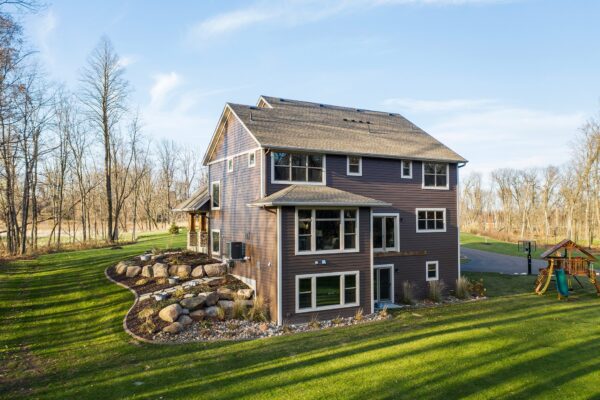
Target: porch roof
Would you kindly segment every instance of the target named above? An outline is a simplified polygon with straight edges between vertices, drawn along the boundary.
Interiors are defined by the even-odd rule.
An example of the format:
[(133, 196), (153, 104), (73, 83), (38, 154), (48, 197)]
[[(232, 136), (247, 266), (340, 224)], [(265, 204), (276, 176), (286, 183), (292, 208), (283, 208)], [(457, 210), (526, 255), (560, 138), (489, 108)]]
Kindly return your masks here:
[(187, 199), (176, 205), (172, 210), (174, 212), (192, 212), (201, 211), (202, 207), (209, 203), (210, 197), (207, 186), (203, 186), (196, 191)]
[(283, 189), (266, 197), (257, 200), (249, 204), (249, 206), (263, 207), (292, 206), (346, 206), (369, 207), (383, 207), (390, 206), (391, 204), (378, 200), (327, 186), (315, 185), (291, 185)]

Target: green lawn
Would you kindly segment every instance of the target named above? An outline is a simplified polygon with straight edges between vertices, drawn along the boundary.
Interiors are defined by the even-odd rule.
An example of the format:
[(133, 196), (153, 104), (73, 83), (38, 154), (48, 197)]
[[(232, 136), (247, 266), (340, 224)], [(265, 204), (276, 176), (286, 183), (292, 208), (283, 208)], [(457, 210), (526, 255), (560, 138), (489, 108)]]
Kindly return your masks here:
[[(461, 246), (465, 247), (503, 254), (524, 257), (528, 255), (524, 252), (519, 250), (516, 242), (514, 243), (501, 241), (491, 238), (462, 232), (460, 235)], [(546, 249), (540, 246), (536, 251), (532, 252), (532, 258), (538, 258)]]
[(472, 274), (472, 278), (484, 277), (491, 300), (394, 314), (394, 320), (364, 325), (248, 342), (162, 346), (135, 343), (122, 329), (122, 319), (133, 298), (129, 292), (107, 281), (103, 274), (104, 268), (120, 259), (153, 247), (182, 246), (186, 237), (180, 235), (174, 239), (167, 236), (152, 236), (118, 250), (105, 249), (53, 254), (0, 267), (0, 398), (93, 399), (149, 398), (154, 399), (331, 398), (370, 399), (396, 398), (419, 399), (437, 398), (552, 399), (600, 398), (600, 300), (590, 290), (579, 293), (572, 302), (558, 302), (553, 289), (543, 298), (531, 294), (531, 277), (510, 277), (491, 274)]

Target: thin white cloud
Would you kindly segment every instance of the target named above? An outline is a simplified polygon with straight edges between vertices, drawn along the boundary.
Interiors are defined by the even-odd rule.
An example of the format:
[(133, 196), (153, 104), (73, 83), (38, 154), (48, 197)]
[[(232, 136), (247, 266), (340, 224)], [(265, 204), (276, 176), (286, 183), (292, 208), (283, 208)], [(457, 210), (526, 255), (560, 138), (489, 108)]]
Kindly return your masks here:
[(190, 28), (187, 35), (190, 42), (200, 39), (206, 39), (234, 32), (255, 25), (267, 23), (276, 23), (286, 26), (294, 26), (317, 21), (343, 13), (384, 6), (408, 6), (412, 5), (429, 6), (462, 6), (474, 4), (487, 4), (505, 2), (505, 0), (331, 0), (327, 1), (305, 0), (288, 0), (275, 3), (259, 1), (248, 7), (237, 9), (210, 17), (199, 22)]
[(150, 89), (150, 93), (151, 105), (158, 108), (162, 106), (165, 100), (172, 91), (180, 85), (181, 81), (181, 77), (175, 72), (171, 72), (164, 74), (158, 74), (154, 76), (154, 83)]
[(54, 60), (51, 48), (51, 43), (58, 26), (59, 21), (58, 18), (52, 9), (49, 9), (48, 11), (35, 17), (32, 30), (33, 40), (40, 52), (42, 57), (49, 63), (53, 64)]
[(427, 112), (440, 112), (480, 108), (494, 105), (497, 101), (490, 99), (460, 99), (438, 100), (426, 100), (406, 98), (391, 98), (383, 101), (382, 103), (384, 107), (397, 109), (403, 111), (418, 113)]
[(124, 55), (119, 58), (119, 65), (122, 67), (127, 67), (137, 62), (138, 61), (138, 57), (135, 55)]

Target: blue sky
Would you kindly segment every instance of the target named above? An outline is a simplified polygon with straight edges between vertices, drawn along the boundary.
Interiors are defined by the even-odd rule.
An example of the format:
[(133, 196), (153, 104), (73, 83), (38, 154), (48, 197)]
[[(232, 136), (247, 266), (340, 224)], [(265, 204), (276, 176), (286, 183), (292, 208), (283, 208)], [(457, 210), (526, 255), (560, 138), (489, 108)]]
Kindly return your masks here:
[(401, 113), (471, 161), (464, 171), (488, 171), (500, 167), (530, 167), (564, 163), (570, 155), (569, 145), (583, 122), (597, 113), (600, 96), (598, 68), (600, 64), (600, 1), (387, 0), (277, 1), (64, 1), (54, 0), (43, 12), (25, 19), (26, 33), (39, 51), (49, 77), (76, 89), (81, 68), (102, 35), (109, 36), (127, 68), (127, 76), (135, 90), (130, 101), (141, 110), (147, 135), (155, 139), (170, 138), (204, 152), (225, 102), (255, 104), (260, 94)]

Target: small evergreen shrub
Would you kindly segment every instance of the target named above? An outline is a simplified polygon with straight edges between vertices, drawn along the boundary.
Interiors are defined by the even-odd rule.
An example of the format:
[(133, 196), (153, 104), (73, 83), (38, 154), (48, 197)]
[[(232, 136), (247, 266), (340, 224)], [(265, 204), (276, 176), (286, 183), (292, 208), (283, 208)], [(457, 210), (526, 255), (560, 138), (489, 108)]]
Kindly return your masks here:
[(175, 235), (180, 233), (180, 227), (173, 222), (170, 226), (168, 230), (168, 233), (172, 235)]
[(445, 284), (440, 280), (436, 280), (434, 281), (430, 281), (428, 284), (428, 298), (436, 303), (441, 301), (443, 297), (443, 292), (445, 288)]
[(484, 286), (483, 278), (478, 281), (472, 282), (471, 287), (471, 293), (476, 296), (479, 297), (485, 297), (486, 295), (486, 289)]
[(460, 299), (465, 299), (469, 297), (470, 297), (471, 291), (471, 283), (467, 277), (461, 276), (456, 281), (456, 297)]
[(403, 281), (402, 286), (402, 295), (401, 300), (403, 304), (406, 304), (410, 305), (414, 303), (415, 294), (414, 296), (415, 289), (413, 284), (409, 281)]

